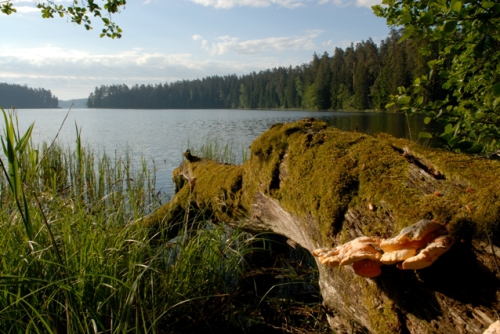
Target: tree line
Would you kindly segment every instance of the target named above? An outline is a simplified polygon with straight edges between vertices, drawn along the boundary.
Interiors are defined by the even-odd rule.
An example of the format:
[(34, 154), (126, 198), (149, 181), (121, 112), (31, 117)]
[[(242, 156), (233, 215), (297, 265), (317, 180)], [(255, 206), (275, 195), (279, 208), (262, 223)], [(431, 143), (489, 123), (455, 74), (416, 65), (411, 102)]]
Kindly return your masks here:
[(42, 88), (31, 88), (26, 85), (9, 84), (5, 83), (0, 83), (0, 105), (4, 108), (58, 108), (58, 98), (52, 94), (51, 90), (46, 90)]
[[(403, 32), (392, 30), (389, 36), (378, 45), (369, 39), (343, 49), (337, 47), (331, 57), (327, 52), (320, 56), (315, 53), (310, 63), (295, 67), (281, 67), (241, 76), (233, 75), (207, 77), (195, 80), (187, 80), (155, 85), (135, 85), (129, 88), (126, 84), (96, 87), (94, 92), (90, 94), (87, 102), (88, 108), (156, 108), (160, 109), (213, 108), (272, 109), (276, 108), (322, 110), (357, 110), (374, 109), (383, 110), (390, 100), (390, 96), (398, 93), (398, 87), (410, 85), (415, 79), (428, 72), (427, 62), (437, 55), (437, 50), (423, 55), (418, 50), (424, 47), (424, 42), (408, 40), (398, 44)], [(433, 99), (442, 94), (441, 83), (437, 82), (428, 87), (428, 98)]]

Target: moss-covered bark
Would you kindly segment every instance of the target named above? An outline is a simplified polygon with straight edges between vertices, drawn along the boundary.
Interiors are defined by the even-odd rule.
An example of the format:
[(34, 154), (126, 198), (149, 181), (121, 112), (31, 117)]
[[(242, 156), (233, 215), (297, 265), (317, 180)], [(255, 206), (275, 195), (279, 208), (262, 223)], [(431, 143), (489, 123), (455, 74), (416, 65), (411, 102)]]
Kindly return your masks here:
[[(459, 328), (456, 332), (469, 333), (480, 332), (488, 326), (498, 305), (499, 282), (493, 270), (495, 257), (484, 245), (487, 235), (492, 236), (494, 245), (500, 243), (500, 163), (428, 148), (383, 134), (373, 137), (362, 133), (345, 132), (329, 127), (324, 122), (308, 119), (294, 123), (275, 125), (252, 143), (250, 160), (240, 166), (218, 164), (212, 161), (190, 157), (173, 173), (180, 189), (171, 202), (145, 220), (149, 225), (161, 221), (174, 222), (176, 214), (184, 212), (189, 208), (201, 209), (205, 217), (240, 225), (252, 231), (272, 231), (285, 235), (309, 250), (345, 242), (362, 235), (389, 237), (396, 235), (401, 229), (423, 218), (433, 219), (446, 225), (459, 242), (431, 267), (417, 272), (400, 270), (384, 265), (381, 277), (372, 280), (354, 277), (351, 268), (335, 269), (321, 268), (320, 284), (326, 307), (331, 310), (331, 326), (341, 331), (354, 321), (362, 328), (371, 332), (393, 332), (438, 333), (449, 328)], [(480, 272), (475, 278), (465, 279), (457, 266)], [(479, 287), (481, 296), (473, 296), (469, 286)], [(464, 287), (443, 280), (453, 280), (469, 285)]]

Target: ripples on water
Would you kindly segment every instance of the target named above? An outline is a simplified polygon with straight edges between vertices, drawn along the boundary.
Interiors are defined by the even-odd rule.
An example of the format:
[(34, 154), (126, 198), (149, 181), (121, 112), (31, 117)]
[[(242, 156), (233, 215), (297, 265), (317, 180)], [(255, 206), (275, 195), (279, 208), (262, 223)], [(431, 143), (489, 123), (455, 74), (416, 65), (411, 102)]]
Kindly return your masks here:
[[(242, 148), (248, 147), (252, 141), (274, 124), (294, 121), (307, 117), (313, 117), (327, 121), (330, 125), (346, 130), (355, 130), (369, 133), (386, 132), (398, 137), (409, 138), (407, 120), (403, 114), (339, 112), (280, 111), (276, 110), (127, 110), (105, 109), (76, 109), (71, 111), (59, 136), (59, 142), (74, 149), (76, 136), (75, 121), (82, 132), (82, 140), (100, 153), (105, 152), (110, 155), (121, 154), (129, 147), (135, 155), (135, 164), (139, 164), (141, 155), (153, 166), (153, 160), (157, 170), (157, 188), (170, 195), (172, 191), (171, 172), (182, 162), (182, 153), (189, 147), (199, 147), (208, 141), (216, 140), (220, 143), (231, 143), (236, 152), (237, 159), (241, 159)], [(31, 123), (35, 122), (33, 137), (35, 143), (45, 141), (50, 142), (56, 135), (67, 111), (63, 109), (26, 109), (17, 111), (21, 132), (27, 128)], [(416, 136), (423, 125), (423, 118), (416, 115), (409, 120), (412, 133)]]

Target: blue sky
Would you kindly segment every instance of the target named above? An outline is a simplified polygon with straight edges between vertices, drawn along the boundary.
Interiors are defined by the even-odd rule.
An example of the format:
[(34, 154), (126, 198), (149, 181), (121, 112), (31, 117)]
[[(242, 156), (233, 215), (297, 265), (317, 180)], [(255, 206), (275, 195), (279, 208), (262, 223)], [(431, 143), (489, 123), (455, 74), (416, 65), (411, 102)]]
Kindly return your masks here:
[[(88, 97), (89, 93), (102, 84), (155, 84), (215, 75), (236, 74), (241, 75), (280, 66), (294, 66), (310, 62), (313, 53), (333, 52), (336, 47), (344, 48), (349, 45), (371, 37), (377, 44), (388, 35), (389, 30), (384, 19), (375, 17), (370, 7), (378, 0), (128, 0), (125, 9), (112, 18), (123, 30), (123, 37), (118, 40), (99, 38), (101, 26), (97, 19), (93, 20), (94, 30), (88, 31), (64, 18), (42, 19), (33, 1), (12, 1), (19, 12), (8, 16), (0, 14), (0, 28), (3, 33), (0, 51), (0, 82), (14, 83), (49, 89), (62, 100)], [(67, 5), (69, 1), (55, 1)]]

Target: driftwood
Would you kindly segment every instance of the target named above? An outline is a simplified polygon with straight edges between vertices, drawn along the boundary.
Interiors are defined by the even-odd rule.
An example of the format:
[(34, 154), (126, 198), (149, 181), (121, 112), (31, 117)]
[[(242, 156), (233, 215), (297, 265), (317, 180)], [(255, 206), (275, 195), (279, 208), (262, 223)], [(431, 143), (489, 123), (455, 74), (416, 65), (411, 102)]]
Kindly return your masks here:
[(371, 279), (357, 276), (349, 265), (332, 269), (318, 263), (320, 275), (319, 283), (330, 325), (339, 333), (355, 331), (375, 333), (481, 333), (498, 318), (500, 283), (497, 262), (500, 257), (500, 200), (500, 162), (476, 158), (423, 147), (411, 142), (382, 134), (374, 137), (365, 134), (340, 131), (312, 118), (293, 123), (275, 125), (252, 144), (250, 161), (238, 166), (218, 163), (186, 154), (186, 160), (173, 172), (178, 191), (172, 201), (145, 219), (148, 224), (173, 220), (188, 207), (198, 209), (213, 220), (227, 222), (253, 232), (271, 231), (285, 236), (308, 250), (339, 245), (361, 236), (387, 238), (397, 235), (401, 229), (425, 218), (444, 224), (456, 241), (452, 248), (429, 267), (421, 270), (401, 270), (392, 265), (384, 265), (380, 276)]

